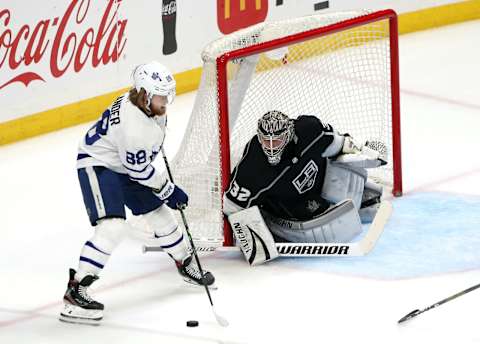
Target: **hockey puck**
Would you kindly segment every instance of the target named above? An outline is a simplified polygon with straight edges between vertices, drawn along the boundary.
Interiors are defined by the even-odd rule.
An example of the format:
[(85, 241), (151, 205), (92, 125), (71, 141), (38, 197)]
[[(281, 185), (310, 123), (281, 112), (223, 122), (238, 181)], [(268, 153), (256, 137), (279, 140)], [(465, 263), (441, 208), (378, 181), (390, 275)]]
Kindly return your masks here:
[(186, 326), (189, 327), (197, 327), (199, 324), (199, 322), (195, 320), (190, 320), (186, 322)]

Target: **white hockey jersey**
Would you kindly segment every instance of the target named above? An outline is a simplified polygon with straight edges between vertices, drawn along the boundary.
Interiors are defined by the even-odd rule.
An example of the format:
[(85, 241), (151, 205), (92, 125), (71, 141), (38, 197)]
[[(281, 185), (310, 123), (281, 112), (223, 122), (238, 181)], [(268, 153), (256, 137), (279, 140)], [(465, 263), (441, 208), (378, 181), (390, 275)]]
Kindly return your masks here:
[(105, 110), (98, 122), (89, 130), (78, 146), (77, 169), (92, 166), (103, 166), (115, 172), (128, 175), (130, 179), (152, 188), (160, 189), (166, 181), (165, 177), (158, 171), (151, 164), (160, 150), (165, 137), (166, 116), (147, 117), (142, 111), (129, 101), (127, 92), (116, 99), (109, 108)]

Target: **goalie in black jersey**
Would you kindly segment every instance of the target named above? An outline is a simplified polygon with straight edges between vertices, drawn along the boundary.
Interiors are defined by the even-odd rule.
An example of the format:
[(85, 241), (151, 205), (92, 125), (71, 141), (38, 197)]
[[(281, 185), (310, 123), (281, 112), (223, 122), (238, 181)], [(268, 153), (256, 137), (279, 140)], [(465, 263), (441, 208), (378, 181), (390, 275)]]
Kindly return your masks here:
[[(232, 172), (230, 185), (224, 196), (224, 212), (229, 218), (235, 236), (250, 263), (256, 264), (276, 257), (275, 242), (319, 243), (348, 242), (361, 233), (361, 222), (371, 222), (378, 208), (383, 187), (367, 179), (367, 168), (375, 168), (386, 164), (386, 146), (378, 141), (372, 143), (360, 144), (347, 134), (340, 134), (329, 125), (321, 122), (316, 116), (301, 116), (296, 119), (291, 119), (281, 111), (269, 111), (259, 119), (257, 133), (246, 145), (241, 159)], [(251, 257), (252, 249), (257, 252), (261, 249), (266, 253), (261, 257)]]

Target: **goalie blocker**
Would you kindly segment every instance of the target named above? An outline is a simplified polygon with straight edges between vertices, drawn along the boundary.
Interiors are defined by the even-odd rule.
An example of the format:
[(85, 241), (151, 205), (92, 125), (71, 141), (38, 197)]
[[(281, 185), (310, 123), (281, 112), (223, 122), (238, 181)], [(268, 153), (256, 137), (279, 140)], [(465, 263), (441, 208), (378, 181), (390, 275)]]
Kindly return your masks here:
[[(383, 200), (370, 227), (364, 237), (359, 241), (351, 243), (275, 243), (272, 235), (261, 213), (257, 206), (246, 209), (231, 215), (228, 218), (235, 236), (241, 249), (250, 265), (258, 265), (281, 256), (302, 256), (306, 257), (317, 256), (336, 256), (340, 257), (357, 256), (362, 256), (367, 254), (372, 250), (383, 231), (385, 225), (392, 213), (392, 206), (389, 201)], [(338, 204), (335, 211), (340, 213), (340, 217), (348, 218), (350, 209), (354, 209), (350, 200)], [(315, 220), (304, 222), (296, 222), (290, 221), (292, 226), (296, 226), (296, 230), (311, 230), (310, 226), (322, 226), (322, 223)], [(321, 219), (325, 224), (328, 219)]]

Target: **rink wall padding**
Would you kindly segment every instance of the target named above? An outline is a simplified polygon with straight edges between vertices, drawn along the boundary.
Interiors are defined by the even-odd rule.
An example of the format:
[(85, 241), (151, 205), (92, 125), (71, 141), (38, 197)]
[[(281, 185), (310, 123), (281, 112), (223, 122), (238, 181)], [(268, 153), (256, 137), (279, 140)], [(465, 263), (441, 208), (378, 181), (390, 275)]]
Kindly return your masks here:
[[(0, 123), (0, 145), (11, 143), (43, 134), (94, 120), (99, 117), (106, 107), (110, 105), (116, 97), (127, 91), (129, 87), (120, 89), (120, 90), (59, 107), (26, 116), (18, 119)], [(201, 67), (193, 70), (181, 73), (175, 74), (177, 82), (177, 94), (181, 94), (192, 91), (197, 89), (201, 74)]]
[[(129, 89), (126, 87), (119, 90), (33, 114), (27, 114), (23, 117), (13, 120), (0, 123), (0, 146), (64, 128), (91, 121), (97, 118), (110, 103), (120, 94)], [(399, 15), (399, 34), (404, 34), (462, 22), (472, 20), (480, 19), (480, 0), (469, 0), (420, 10)], [(198, 89), (202, 68), (196, 68), (187, 71), (175, 74), (177, 82), (177, 95)]]
[(409, 33), (462, 22), (473, 20), (480, 19), (480, 0), (471, 0), (462, 2), (435, 7), (402, 14), (399, 17), (399, 34), (405, 34)]

